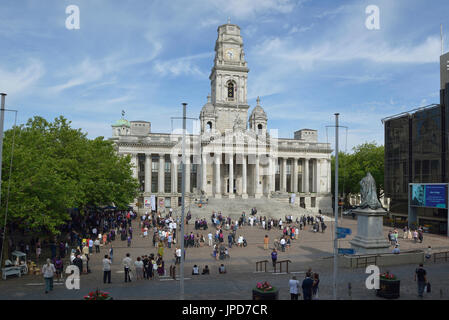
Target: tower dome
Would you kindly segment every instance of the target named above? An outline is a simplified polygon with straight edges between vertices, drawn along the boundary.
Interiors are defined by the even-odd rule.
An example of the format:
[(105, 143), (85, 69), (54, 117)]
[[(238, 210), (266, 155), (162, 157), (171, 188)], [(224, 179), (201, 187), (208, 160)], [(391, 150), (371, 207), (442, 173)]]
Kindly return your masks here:
[(251, 129), (260, 133), (266, 132), (267, 124), (267, 116), (264, 110), (260, 105), (260, 99), (261, 98), (257, 97), (257, 104), (255, 108), (253, 109), (249, 118), (250, 128)]

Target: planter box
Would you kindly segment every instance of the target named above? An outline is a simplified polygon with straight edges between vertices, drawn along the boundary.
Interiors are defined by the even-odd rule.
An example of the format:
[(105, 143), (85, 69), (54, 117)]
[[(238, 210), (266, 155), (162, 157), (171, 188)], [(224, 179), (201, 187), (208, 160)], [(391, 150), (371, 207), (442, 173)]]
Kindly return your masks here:
[(253, 289), (252, 292), (252, 299), (255, 300), (279, 300), (279, 289), (275, 288), (273, 288), (275, 289), (267, 292), (264, 292), (260, 290)]
[(400, 280), (390, 280), (380, 279), (380, 288), (376, 291), (376, 295), (387, 299), (394, 299), (399, 298), (400, 294)]

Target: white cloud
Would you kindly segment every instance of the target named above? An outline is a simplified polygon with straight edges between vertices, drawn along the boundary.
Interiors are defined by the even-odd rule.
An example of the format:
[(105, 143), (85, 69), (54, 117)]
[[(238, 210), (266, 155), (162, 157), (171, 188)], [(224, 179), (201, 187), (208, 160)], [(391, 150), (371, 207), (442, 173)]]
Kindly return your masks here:
[[(59, 93), (64, 90), (83, 85), (94, 83), (92, 87), (101, 86), (105, 83), (111, 83), (110, 78), (119, 72), (128, 67), (145, 63), (153, 60), (158, 55), (161, 50), (161, 46), (159, 43), (155, 43), (155, 50), (149, 56), (141, 57), (128, 56), (124, 53), (115, 53), (101, 59), (93, 60), (89, 57), (85, 59), (77, 65), (68, 68), (63, 72), (59, 73), (56, 77), (69, 79), (64, 82), (64, 83), (50, 87), (49, 92), (54, 94)], [(104, 79), (107, 75), (109, 79)], [(95, 83), (98, 81), (102, 81), (99, 83)]]
[(273, 61), (277, 61), (284, 66), (287, 62), (290, 68), (294, 66), (304, 69), (311, 69), (320, 62), (342, 62), (358, 60), (368, 60), (377, 63), (434, 63), (439, 61), (440, 40), (436, 37), (428, 37), (425, 41), (415, 45), (411, 45), (393, 46), (385, 42), (370, 42), (368, 38), (362, 39), (344, 38), (327, 41), (307, 47), (300, 44), (295, 44), (288, 38), (277, 37), (264, 41), (254, 52), (261, 58)]
[(304, 2), (304, 1), (278, 0), (229, 0), (225, 1), (219, 0), (212, 0), (211, 3), (219, 10), (233, 17), (241, 19), (252, 17), (258, 14), (266, 12), (271, 12), (288, 13), (292, 11), (295, 6)]
[(333, 9), (327, 10), (315, 15), (314, 17), (320, 19), (324, 18), (333, 17), (341, 13), (346, 11), (348, 8), (348, 6), (344, 5), (341, 6)]
[(34, 59), (30, 59), (27, 66), (20, 67), (12, 71), (0, 67), (0, 85), (1, 91), (10, 94), (14, 94), (19, 93), (23, 94), (26, 90), (38, 81), (45, 74), (45, 69), (42, 63), (38, 60)]
[(164, 76), (170, 75), (175, 76), (188, 75), (192, 75), (200, 77), (206, 77), (209, 75), (203, 71), (195, 64), (194, 60), (200, 59), (209, 58), (213, 57), (213, 53), (202, 53), (200, 54), (162, 61), (155, 61), (154, 69), (159, 75)]
[(294, 26), (289, 30), (288, 34), (290, 35), (292, 34), (305, 32), (311, 29), (315, 25), (313, 24), (312, 24), (308, 26)]

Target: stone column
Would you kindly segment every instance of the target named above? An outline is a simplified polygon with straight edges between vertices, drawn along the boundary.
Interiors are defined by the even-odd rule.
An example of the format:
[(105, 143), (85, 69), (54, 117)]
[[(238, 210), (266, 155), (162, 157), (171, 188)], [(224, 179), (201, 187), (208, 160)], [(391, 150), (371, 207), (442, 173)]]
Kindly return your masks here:
[(271, 178), (272, 180), (271, 191), (275, 192), (276, 191), (275, 189), (276, 185), (275, 183), (276, 173), (276, 169), (277, 157), (273, 157), (272, 160), (272, 167)]
[(292, 191), (293, 193), (297, 193), (298, 191), (298, 158), (294, 158), (293, 161), (293, 166), (292, 175), (293, 186)]
[(131, 154), (131, 162), (132, 168), (133, 178), (138, 179), (138, 161), (137, 154)]
[(191, 165), (190, 156), (186, 156), (185, 161), (186, 161), (185, 166), (185, 191), (186, 193), (190, 193), (190, 185), (191, 185), (190, 181), (191, 169)]
[(273, 174), (274, 168), (274, 158), (270, 156), (268, 159), (268, 175), (269, 183), (268, 192), (269, 196), (270, 194), (273, 190), (274, 178)]
[(316, 192), (317, 194), (321, 192), (321, 159), (317, 159), (316, 170)]
[(207, 182), (207, 158), (205, 154), (202, 155), (201, 172), (201, 187), (204, 192), (206, 192)]
[(151, 154), (146, 154), (145, 157), (145, 193), (151, 193), (151, 189), (152, 179), (151, 181), (152, 175), (152, 161)]
[(221, 178), (220, 170), (221, 160), (221, 154), (215, 154), (215, 172), (214, 176), (215, 182), (215, 198), (221, 198), (221, 186), (220, 182)]
[(308, 193), (310, 192), (309, 185), (309, 158), (305, 158), (304, 161), (304, 193)]
[(164, 190), (165, 182), (165, 154), (161, 153), (160, 155), (159, 153), (159, 163), (158, 182), (158, 193), (165, 193), (165, 188)]
[(178, 175), (178, 162), (177, 157), (173, 157), (171, 163), (171, 168), (170, 172), (171, 176), (171, 193), (177, 193)]
[(247, 157), (248, 156), (244, 155), (242, 157), (242, 197), (243, 199), (247, 199), (248, 198), (247, 189)]
[(282, 164), (280, 169), (281, 177), (281, 192), (286, 193), (287, 187), (286, 189), (287, 183), (286, 166), (287, 159), (286, 158), (282, 158), (281, 160), (281, 164)]
[(328, 172), (327, 179), (327, 192), (330, 193), (331, 193), (332, 176), (331, 165), (331, 159), (328, 159), (327, 162), (327, 168)]
[(262, 196), (260, 180), (260, 160), (259, 155), (256, 155), (255, 162), (255, 178), (254, 176), (255, 182), (255, 198), (261, 198)]
[(228, 157), (229, 165), (229, 198), (235, 198), (234, 192), (234, 160), (234, 156), (233, 154), (229, 154), (229, 159)]

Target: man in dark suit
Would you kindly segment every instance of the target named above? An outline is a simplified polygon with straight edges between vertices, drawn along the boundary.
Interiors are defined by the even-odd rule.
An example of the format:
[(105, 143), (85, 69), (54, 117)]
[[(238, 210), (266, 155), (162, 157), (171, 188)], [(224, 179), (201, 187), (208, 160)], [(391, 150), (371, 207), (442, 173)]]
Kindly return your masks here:
[(311, 277), (311, 273), (309, 272), (306, 273), (306, 277), (303, 281), (302, 284), (303, 294), (304, 300), (312, 300), (312, 295), (313, 281)]
[(79, 269), (79, 274), (81, 275), (83, 271), (83, 262), (80, 256), (78, 254), (75, 259), (73, 261), (73, 265), (77, 266)]

